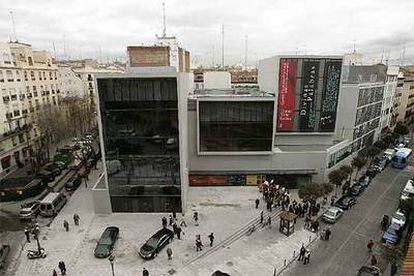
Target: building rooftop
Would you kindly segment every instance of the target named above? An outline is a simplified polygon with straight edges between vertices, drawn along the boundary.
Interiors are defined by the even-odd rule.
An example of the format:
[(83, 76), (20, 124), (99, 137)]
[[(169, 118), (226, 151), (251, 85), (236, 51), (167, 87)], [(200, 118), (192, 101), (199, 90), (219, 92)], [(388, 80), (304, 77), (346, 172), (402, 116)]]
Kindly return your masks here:
[(193, 94), (190, 94), (189, 96), (190, 100), (192, 97), (193, 99), (201, 97), (270, 97), (275, 97), (275, 94), (273, 93), (268, 92), (259, 90), (257, 87), (236, 87), (238, 88), (224, 89), (208, 89), (194, 90)]

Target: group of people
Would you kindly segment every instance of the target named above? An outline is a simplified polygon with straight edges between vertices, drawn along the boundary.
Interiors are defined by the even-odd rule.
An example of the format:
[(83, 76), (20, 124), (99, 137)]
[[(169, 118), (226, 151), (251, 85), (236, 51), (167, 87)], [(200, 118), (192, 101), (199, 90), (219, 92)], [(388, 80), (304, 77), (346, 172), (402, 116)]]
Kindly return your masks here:
[(33, 238), (36, 240), (38, 239), (40, 232), (40, 228), (38, 223), (35, 223), (32, 227), (32, 229), (30, 230), (26, 227), (24, 231), (26, 238), (26, 242), (31, 243), (30, 234), (33, 234)]
[[(73, 216), (73, 220), (75, 225), (79, 227), (80, 217), (79, 215), (75, 213)], [(69, 222), (66, 220), (63, 221), (63, 226), (66, 232), (69, 232)]]
[(302, 246), (299, 253), (298, 261), (303, 261), (303, 265), (304, 263), (305, 265), (309, 263), (310, 259), (310, 250), (305, 248), (303, 244)]
[[(59, 270), (61, 271), (61, 275), (66, 275), (66, 266), (64, 262), (62, 261), (60, 261), (58, 265)], [(54, 268), (53, 272), (53, 276), (58, 276), (58, 274), (56, 270)]]

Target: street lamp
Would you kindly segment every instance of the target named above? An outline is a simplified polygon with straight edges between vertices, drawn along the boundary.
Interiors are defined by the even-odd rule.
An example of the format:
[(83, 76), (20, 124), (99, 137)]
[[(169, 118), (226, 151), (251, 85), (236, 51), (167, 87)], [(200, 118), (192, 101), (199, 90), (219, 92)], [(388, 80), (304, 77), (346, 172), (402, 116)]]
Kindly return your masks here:
[(114, 255), (110, 255), (109, 260), (111, 266), (112, 272), (112, 276), (115, 276), (114, 271), (114, 261), (115, 257)]

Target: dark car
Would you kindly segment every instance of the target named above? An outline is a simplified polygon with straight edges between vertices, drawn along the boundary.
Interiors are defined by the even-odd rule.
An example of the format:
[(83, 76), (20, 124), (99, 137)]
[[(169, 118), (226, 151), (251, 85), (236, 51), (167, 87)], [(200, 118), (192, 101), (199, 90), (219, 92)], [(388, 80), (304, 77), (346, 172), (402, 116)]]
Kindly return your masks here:
[(230, 276), (230, 274), (223, 272), (219, 270), (215, 271), (211, 276)]
[(8, 245), (1, 245), (0, 248), (0, 269), (3, 269), (5, 265), (7, 256), (9, 254), (10, 250), (10, 246)]
[(42, 179), (43, 183), (47, 183), (51, 182), (55, 180), (55, 175), (51, 172), (46, 170), (42, 170), (36, 174), (36, 178)]
[(107, 227), (102, 234), (94, 250), (94, 256), (98, 258), (105, 258), (111, 255), (114, 247), (114, 245), (118, 237), (119, 232), (119, 228), (114, 226), (110, 226), (112, 227)]
[(145, 259), (150, 259), (156, 257), (159, 252), (169, 243), (171, 242), (174, 236), (174, 232), (166, 228), (164, 228), (156, 232), (149, 240), (148, 239), (144, 245), (142, 245), (139, 251), (140, 256)]
[(358, 276), (380, 276), (381, 274), (381, 272), (379, 268), (374, 266), (362, 266), (358, 271)]
[(77, 189), (80, 186), (81, 182), (81, 178), (78, 176), (72, 176), (72, 177), (68, 179), (65, 185), (66, 192), (67, 191), (73, 191)]
[(348, 193), (349, 195), (354, 196), (359, 196), (365, 189), (366, 188), (362, 185), (358, 183), (355, 184), (351, 187), (349, 188)]
[(373, 165), (369, 167), (366, 172), (365, 175), (371, 178), (371, 179), (375, 177), (378, 173), (378, 171), (376, 167), (374, 166), (376, 165)]
[(357, 201), (355, 197), (347, 195), (343, 196), (335, 203), (335, 206), (340, 208), (344, 210), (347, 210), (351, 208), (356, 202)]
[(372, 167), (373, 165), (375, 169), (379, 172), (383, 171), (386, 167), (388, 164), (388, 159), (386, 158), (376, 158), (372, 163)]
[(54, 163), (49, 163), (44, 166), (44, 170), (48, 171), (52, 173), (53, 173), (54, 176), (57, 176), (61, 174), (62, 170), (61, 171), (60, 166)]
[(359, 179), (357, 183), (360, 185), (364, 186), (365, 188), (368, 187), (371, 182), (371, 178), (369, 176), (365, 175), (363, 176)]

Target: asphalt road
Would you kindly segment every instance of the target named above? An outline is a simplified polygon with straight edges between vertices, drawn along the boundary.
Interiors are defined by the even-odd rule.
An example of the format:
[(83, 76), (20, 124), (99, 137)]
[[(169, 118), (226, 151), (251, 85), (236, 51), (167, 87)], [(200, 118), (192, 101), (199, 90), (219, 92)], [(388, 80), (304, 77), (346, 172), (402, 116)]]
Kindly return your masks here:
[[(351, 210), (347, 211), (337, 223), (331, 226), (332, 234), (330, 241), (318, 241), (314, 246), (310, 248), (311, 252), (310, 263), (304, 266), (301, 262), (295, 262), (292, 267), (286, 270), (282, 275), (314, 275), (339, 276), (356, 275), (359, 268), (369, 262), (370, 255), (367, 249), (366, 245), (371, 238), (377, 243), (374, 246), (374, 254), (378, 257), (379, 261), (378, 265), (383, 272), (386, 268), (388, 264), (385, 258), (385, 247), (380, 243), (381, 235), (380, 222), (384, 214), (390, 215), (397, 209), (399, 196), (408, 179), (413, 175), (413, 171), (395, 169), (390, 166), (374, 178), (370, 185), (358, 199), (358, 203), (353, 206)], [(326, 226), (322, 223), (322, 228)]]

